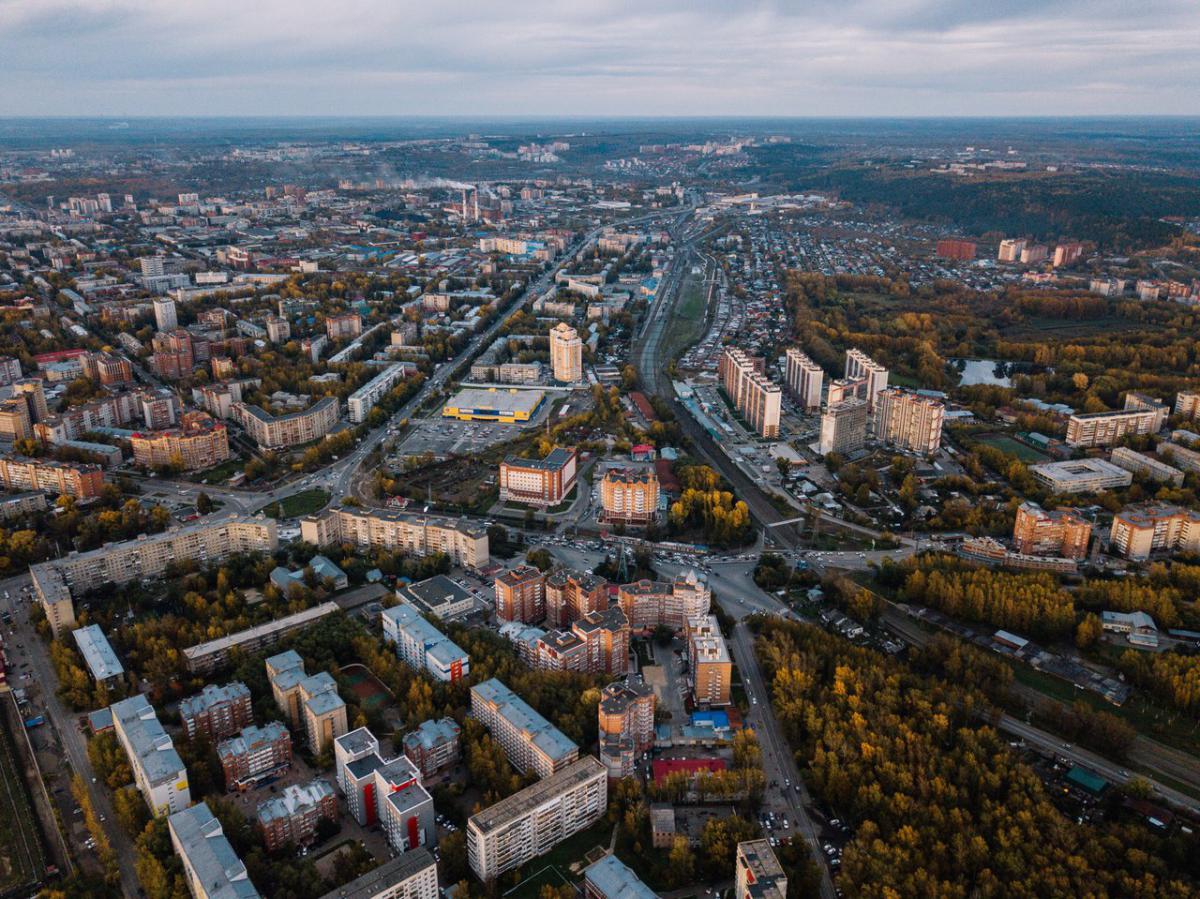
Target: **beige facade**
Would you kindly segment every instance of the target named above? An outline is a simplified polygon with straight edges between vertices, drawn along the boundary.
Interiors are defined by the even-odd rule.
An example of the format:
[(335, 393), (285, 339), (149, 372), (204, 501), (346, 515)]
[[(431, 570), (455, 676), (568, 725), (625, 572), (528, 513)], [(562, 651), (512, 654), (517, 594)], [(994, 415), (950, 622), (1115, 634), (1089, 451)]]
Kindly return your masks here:
[(1026, 501), (1018, 507), (1014, 524), (1013, 537), (1014, 549), (1019, 553), (1034, 556), (1051, 556), (1076, 560), (1086, 558), (1092, 530), (1092, 524), (1070, 509), (1062, 509), (1048, 512), (1036, 504)]
[(582, 380), (582, 341), (574, 328), (561, 322), (550, 329), (551, 368), (554, 379), (561, 382), (574, 383)]
[(441, 553), (448, 555), (453, 564), (476, 569), (486, 567), (490, 559), (486, 531), (463, 522), (419, 516), (388, 510), (339, 508), (301, 519), (301, 538), (319, 547), (343, 542), (363, 547), (378, 546), (419, 556)]
[(1200, 550), (1200, 513), (1174, 506), (1149, 505), (1124, 509), (1114, 517), (1110, 533), (1110, 549), (1130, 560), (1145, 560), (1154, 552), (1181, 552), (1194, 553)]
[(138, 433), (130, 437), (135, 461), (139, 464), (149, 467), (172, 467), (178, 465), (185, 471), (193, 471), (216, 466), (230, 457), (226, 425), (203, 412), (191, 412), (182, 416), (179, 428), (156, 432)]
[(761, 360), (752, 358), (739, 349), (726, 347), (719, 362), (719, 373), (722, 385), (735, 406), (753, 430), (761, 437), (769, 438), (778, 437), (781, 408), (781, 390), (763, 372)]
[(339, 400), (335, 397), (326, 397), (304, 410), (275, 417), (259, 407), (239, 402), (232, 405), (231, 410), (233, 417), (260, 447), (273, 448), (299, 445), (316, 440), (326, 435), (337, 423), (339, 416)]
[(810, 412), (820, 408), (824, 373), (821, 367), (795, 346), (786, 350), (785, 365), (785, 379), (788, 387), (804, 410)]
[(731, 701), (732, 660), (715, 616), (707, 615), (693, 618), (688, 621), (686, 634), (689, 664), (689, 676), (692, 686), (693, 699), (697, 705), (705, 707), (730, 705)]
[(600, 487), (601, 500), (605, 522), (630, 525), (644, 525), (654, 520), (657, 514), (659, 498), (659, 484), (657, 476), (653, 470), (610, 469), (604, 474)]
[(876, 438), (881, 441), (915, 453), (932, 454), (939, 448), (945, 412), (944, 404), (938, 400), (896, 388), (888, 388), (879, 392), (876, 398), (874, 425)]

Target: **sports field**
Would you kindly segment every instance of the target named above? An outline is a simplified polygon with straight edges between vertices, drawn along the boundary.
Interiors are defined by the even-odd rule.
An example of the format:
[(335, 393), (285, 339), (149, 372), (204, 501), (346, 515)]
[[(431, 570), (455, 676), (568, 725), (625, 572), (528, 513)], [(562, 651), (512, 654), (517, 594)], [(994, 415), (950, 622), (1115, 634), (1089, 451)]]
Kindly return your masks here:
[(391, 696), (381, 682), (362, 665), (348, 666), (342, 674), (350, 684), (353, 692), (364, 711), (372, 711), (379, 710), (390, 702)]
[(978, 438), (979, 442), (989, 445), (1018, 458), (1023, 462), (1036, 464), (1047, 461), (1049, 457), (1030, 446), (1004, 434), (988, 434)]

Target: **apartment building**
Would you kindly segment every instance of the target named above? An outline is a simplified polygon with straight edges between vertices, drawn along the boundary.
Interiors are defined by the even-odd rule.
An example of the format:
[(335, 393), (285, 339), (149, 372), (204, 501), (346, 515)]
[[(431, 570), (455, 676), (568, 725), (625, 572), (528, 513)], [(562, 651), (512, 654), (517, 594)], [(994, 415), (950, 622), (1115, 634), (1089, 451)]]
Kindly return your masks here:
[(62, 622), (75, 622), (71, 591), (83, 592), (106, 583), (120, 584), (161, 576), (171, 562), (184, 559), (215, 561), (236, 553), (249, 552), (273, 552), (278, 546), (276, 523), (271, 519), (243, 516), (232, 516), (221, 520), (174, 528), (156, 535), (142, 535), (134, 540), (106, 545), (96, 550), (82, 553), (73, 552), (60, 558), (30, 566), (30, 572), (48, 618)]
[(323, 437), (337, 424), (339, 417), (339, 401), (337, 397), (328, 396), (319, 400), (307, 409), (277, 416), (272, 415), (259, 407), (240, 402), (233, 404), (231, 408), (232, 416), (260, 447), (271, 449), (305, 444)]
[[(346, 800), (349, 812), (361, 826), (369, 826), (378, 822), (377, 806), (374, 788), (374, 771), (388, 763), (380, 754), (378, 740), (368, 728), (361, 727), (337, 738), (334, 742), (336, 781)], [(410, 780), (415, 780), (419, 777), (416, 768), (409, 762), (412, 768)]]
[(167, 380), (176, 380), (192, 376), (196, 361), (196, 349), (190, 332), (181, 329), (157, 333), (152, 340), (153, 353), (151, 357), (151, 368), (158, 377)]
[(100, 495), (104, 483), (102, 466), (89, 463), (70, 463), (44, 459), (19, 457), (0, 457), (0, 483), (7, 490), (24, 490), (71, 496), (80, 499), (89, 499)]
[(546, 579), (544, 573), (535, 567), (527, 565), (522, 565), (498, 575), (494, 583), (496, 616), (503, 621), (516, 621), (529, 623), (542, 621), (546, 616)]
[(654, 690), (643, 681), (640, 675), (633, 674), (620, 681), (616, 681), (604, 687), (598, 709), (599, 757), (609, 773), (609, 777), (614, 780), (635, 775), (636, 761), (653, 748), (655, 736), (654, 723), (656, 700)]
[(378, 798), (379, 810), (379, 821), (391, 847), (395, 852), (402, 854), (424, 846), (431, 846), (437, 843), (436, 818), (432, 797), (420, 782), (412, 782), (399, 786), (384, 779), (385, 771), (390, 770), (386, 766), (375, 771), (375, 793)]
[(644, 526), (654, 520), (658, 510), (660, 487), (656, 473), (651, 469), (640, 470), (616, 468), (606, 470), (600, 485), (600, 495), (605, 523)]
[(1115, 447), (1111, 453), (1110, 462), (1134, 474), (1143, 474), (1153, 480), (1170, 483), (1176, 486), (1182, 485), (1185, 475), (1181, 470), (1149, 456), (1145, 455), (1127, 447)]
[(634, 872), (614, 855), (608, 854), (584, 868), (583, 899), (657, 899), (658, 895), (639, 879)]
[(547, 852), (564, 840), (596, 823), (605, 814), (607, 807), (607, 772), (594, 757), (586, 756), (562, 770), (471, 816), (467, 828), (468, 861), (472, 870), (480, 880), (486, 882)]
[(545, 509), (560, 504), (575, 485), (577, 473), (577, 455), (574, 447), (554, 447), (546, 457), (540, 460), (528, 459), (510, 456), (501, 463), (499, 471), (500, 501), (517, 502)]
[(82, 358), (83, 371), (85, 375), (103, 386), (109, 386), (131, 384), (135, 381), (131, 362), (125, 357), (108, 352), (89, 353)]
[(490, 562), (487, 531), (465, 521), (455, 521), (401, 513), (394, 510), (335, 508), (300, 520), (302, 540), (318, 546), (347, 543), (361, 547), (377, 546), (415, 556), (445, 553), (454, 565), (475, 569), (486, 567)]
[[(1083, 448), (1109, 446), (1126, 436), (1154, 433), (1160, 429), (1165, 417), (1165, 406), (1160, 409), (1129, 408), (1118, 411), (1091, 413), (1076, 413), (1069, 417), (1065, 441), (1069, 446)], [(1129, 405), (1132, 394), (1128, 394), (1125, 401)]]
[[(340, 737), (335, 743), (337, 781), (346, 799), (349, 811), (361, 825), (383, 824), (395, 849), (400, 852), (434, 840), (436, 834), (425, 824), (432, 816), (432, 801), (426, 802), (428, 795), (422, 788), (420, 771), (408, 757), (402, 756), (388, 760), (380, 754), (378, 741), (368, 729), (361, 728)], [(395, 802), (390, 801), (391, 796), (402, 791), (408, 791)], [(412, 833), (407, 822), (415, 818)]]
[(1092, 524), (1070, 508), (1047, 511), (1031, 501), (1024, 501), (1017, 509), (1013, 533), (1013, 547), (1019, 553), (1032, 556), (1048, 556), (1078, 560), (1086, 557), (1092, 531)]
[(238, 649), (245, 653), (251, 653), (273, 646), (284, 637), (324, 617), (342, 611), (336, 602), (329, 601), (293, 614), (183, 649), (183, 653), (189, 673), (204, 675), (215, 670), (227, 662), (232, 651)]
[(318, 755), (337, 738), (348, 731), (348, 721), (346, 705), (338, 693), (336, 682), (328, 672), (320, 672), (300, 681), (297, 686), (303, 716), (304, 728), (309, 748), (314, 755)]
[(823, 369), (796, 347), (791, 347), (786, 350), (785, 363), (785, 382), (803, 410), (807, 412), (813, 412), (820, 408), (824, 374)]
[(582, 380), (582, 342), (576, 330), (565, 323), (559, 322), (549, 331), (552, 375), (557, 382), (574, 383)]
[(353, 423), (363, 423), (373, 408), (394, 387), (405, 379), (413, 370), (411, 365), (404, 363), (397, 363), (388, 366), (380, 373), (350, 395), (347, 400), (348, 418)]
[(71, 593), (60, 571), (56, 568), (43, 564), (30, 566), (31, 581), (38, 601), (42, 608), (55, 638), (58, 639), (75, 628), (76, 621)]
[(259, 803), (256, 810), (256, 824), (268, 852), (275, 852), (290, 843), (299, 848), (310, 846), (316, 841), (320, 820), (336, 821), (338, 816), (336, 796), (333, 788), (327, 781), (316, 779), (302, 785), (292, 784), (283, 788), (280, 794), (271, 797)]
[(856, 347), (846, 351), (844, 375), (846, 379), (856, 380), (861, 379), (866, 381), (865, 396), (868, 412), (874, 412), (876, 399), (879, 393), (887, 387), (889, 374), (888, 369), (877, 363)]
[(265, 327), (267, 334), (267, 339), (273, 344), (278, 344), (286, 342), (290, 338), (291, 334), (290, 324), (287, 319), (276, 316), (268, 316), (265, 321)]
[(436, 860), (427, 848), (419, 847), (382, 864), (356, 879), (324, 895), (321, 899), (441, 899), (439, 886)]
[(1193, 420), (1200, 417), (1200, 392), (1192, 392), (1182, 391), (1177, 394), (1174, 410), (1174, 414), (1181, 415)]
[(719, 373), (722, 385), (735, 406), (753, 430), (762, 438), (773, 438), (778, 436), (781, 410), (781, 390), (764, 373), (762, 360), (752, 358), (739, 349), (726, 346), (719, 361)]
[(711, 606), (711, 591), (703, 577), (694, 570), (690, 569), (679, 574), (673, 582), (641, 580), (618, 587), (618, 602), (625, 613), (633, 630), (643, 631), (665, 626), (677, 631), (684, 629), (691, 618), (709, 614)]
[(880, 441), (910, 452), (926, 455), (934, 454), (939, 449), (946, 407), (939, 400), (912, 392), (893, 387), (882, 390), (877, 394), (874, 421), (875, 436)]
[(206, 803), (201, 803), (173, 814), (168, 819), (169, 834), (175, 854), (180, 858), (190, 891), (194, 899), (257, 899), (260, 895), (250, 880), (245, 867), (225, 836), (221, 825)]
[[(153, 309), (156, 327), (156, 331), (165, 332), (172, 331), (178, 328), (178, 321), (175, 301), (169, 298), (154, 298), (153, 303)], [(154, 276), (162, 276), (160, 261), (159, 270)]]
[(251, 725), (246, 727), (238, 734), (219, 743), (215, 749), (223, 771), (226, 791), (239, 791), (253, 787), (257, 782), (271, 777), (290, 767), (292, 760), (292, 744), (290, 732), (281, 722), (270, 722), (262, 727)]
[(494, 678), (471, 687), (471, 715), (486, 726), (495, 740), (501, 745), (514, 768), (521, 773), (532, 771), (544, 779), (568, 766), (579, 757), (579, 748), (561, 732), (498, 679)]
[(441, 682), (455, 682), (468, 674), (470, 670), (469, 658), (465, 652), (421, 615), (413, 605), (403, 603), (381, 611), (381, 619), (385, 640), (394, 646), (399, 659), (414, 669), (425, 671)]
[(13, 396), (0, 401), (0, 436), (12, 441), (25, 440), (30, 438), (34, 432), (28, 403), (24, 396)]
[(532, 666), (541, 670), (572, 671), (586, 673), (624, 674), (628, 670), (629, 636), (628, 619), (618, 606), (606, 610), (589, 613), (574, 622), (569, 629), (554, 630), (542, 635), (533, 646)]
[(998, 261), (1015, 263), (1020, 261), (1021, 255), (1029, 241), (1023, 239), (1008, 239), (1000, 241), (998, 256)]
[(348, 312), (331, 316), (326, 319), (326, 329), (328, 340), (334, 341), (357, 338), (362, 334), (362, 318), (358, 313)]
[(173, 814), (187, 808), (191, 803), (187, 771), (170, 738), (159, 721), (154, 709), (142, 693), (113, 704), (110, 708), (115, 733), (128, 759), (137, 786), (153, 815)]
[(265, 659), (265, 668), (276, 705), (286, 716), (292, 730), (299, 730), (302, 725), (302, 701), (300, 695), (300, 683), (307, 678), (303, 660), (295, 650), (288, 650)]
[(958, 261), (968, 261), (975, 258), (977, 246), (975, 242), (961, 239), (943, 239), (936, 242), (935, 255), (939, 258)]
[(846, 454), (862, 449), (866, 443), (868, 408), (866, 400), (852, 397), (828, 405), (821, 415), (818, 448), (821, 455), (827, 455), (831, 453)]
[(1140, 392), (1131, 391), (1126, 393), (1124, 400), (1124, 410), (1129, 411), (1151, 412), (1155, 416), (1151, 419), (1150, 428), (1152, 433), (1156, 433), (1164, 427), (1171, 411), (1170, 406), (1159, 399)]
[(0, 522), (34, 513), (44, 511), (48, 508), (45, 494), (38, 492), (24, 492), (12, 494), (0, 494)]
[(13, 396), (24, 398), (28, 405), (30, 421), (34, 423), (45, 421), (49, 413), (42, 380), (38, 378), (28, 378), (15, 381), (11, 386)]
[(590, 613), (608, 609), (608, 585), (605, 579), (589, 572), (569, 569), (556, 569), (545, 577), (545, 620), (549, 627), (563, 628)]
[(200, 693), (184, 698), (180, 703), (179, 711), (184, 730), (189, 740), (201, 734), (214, 743), (232, 736), (253, 723), (252, 701), (250, 692), (244, 683), (234, 681), (224, 685), (207, 684)]
[(1177, 552), (1194, 553), (1200, 550), (1200, 513), (1179, 507), (1159, 504), (1148, 504), (1124, 509), (1114, 516), (1109, 537), (1110, 549), (1125, 558), (1139, 561), (1148, 559), (1155, 552)]
[(20, 360), (14, 357), (0, 357), (0, 386), (9, 386), (15, 381), (23, 378), (23, 372), (21, 366)]
[(785, 873), (767, 839), (740, 842), (737, 847), (735, 865), (735, 896), (739, 899), (786, 899), (788, 882)]
[(461, 757), (460, 735), (462, 730), (452, 718), (424, 720), (418, 727), (403, 737), (402, 743), (404, 755), (417, 766), (424, 781), (433, 778), (455, 765)]
[(700, 707), (723, 706), (731, 704), (731, 686), (732, 662), (725, 640), (721, 633), (716, 616), (709, 615), (692, 618), (688, 621), (686, 635), (689, 665), (689, 678), (695, 703)]
[(130, 439), (135, 462), (146, 467), (168, 467), (191, 471), (212, 467), (228, 459), (230, 455), (226, 425), (210, 417), (207, 413), (198, 411), (184, 414), (178, 428), (163, 431), (133, 434)]
[(1105, 460), (1099, 459), (1083, 459), (1039, 464), (1030, 466), (1030, 471), (1037, 481), (1053, 492), (1066, 494), (1096, 492), (1128, 486), (1132, 483), (1132, 473)]
[(1157, 450), (1160, 456), (1171, 461), (1175, 465), (1184, 472), (1200, 473), (1200, 451), (1172, 442), (1163, 442), (1158, 445)]
[(73, 635), (76, 645), (93, 680), (98, 684), (117, 685), (124, 676), (124, 668), (99, 624), (92, 624), (74, 631)]

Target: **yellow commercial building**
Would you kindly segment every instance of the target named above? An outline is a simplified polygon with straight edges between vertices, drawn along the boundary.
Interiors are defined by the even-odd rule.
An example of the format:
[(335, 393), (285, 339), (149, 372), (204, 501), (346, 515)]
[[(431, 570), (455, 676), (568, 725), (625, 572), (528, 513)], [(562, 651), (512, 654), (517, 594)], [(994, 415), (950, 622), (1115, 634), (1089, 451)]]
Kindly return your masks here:
[(539, 390), (514, 390), (468, 388), (460, 391), (445, 403), (442, 412), (443, 417), (452, 418), (464, 421), (494, 421), (504, 423), (526, 423), (532, 420), (544, 400), (544, 393)]

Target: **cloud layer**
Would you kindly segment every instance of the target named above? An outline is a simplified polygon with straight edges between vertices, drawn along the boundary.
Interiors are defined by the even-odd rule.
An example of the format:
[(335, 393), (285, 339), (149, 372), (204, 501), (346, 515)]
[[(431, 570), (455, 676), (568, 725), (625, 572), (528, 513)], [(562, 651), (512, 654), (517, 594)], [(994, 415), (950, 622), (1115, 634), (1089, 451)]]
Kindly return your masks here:
[(642, 0), (450, 0), (417, 3), (407, 0), (0, 0), (0, 115), (405, 115), (931, 115), (1200, 114), (1200, 8), (1194, 0)]

